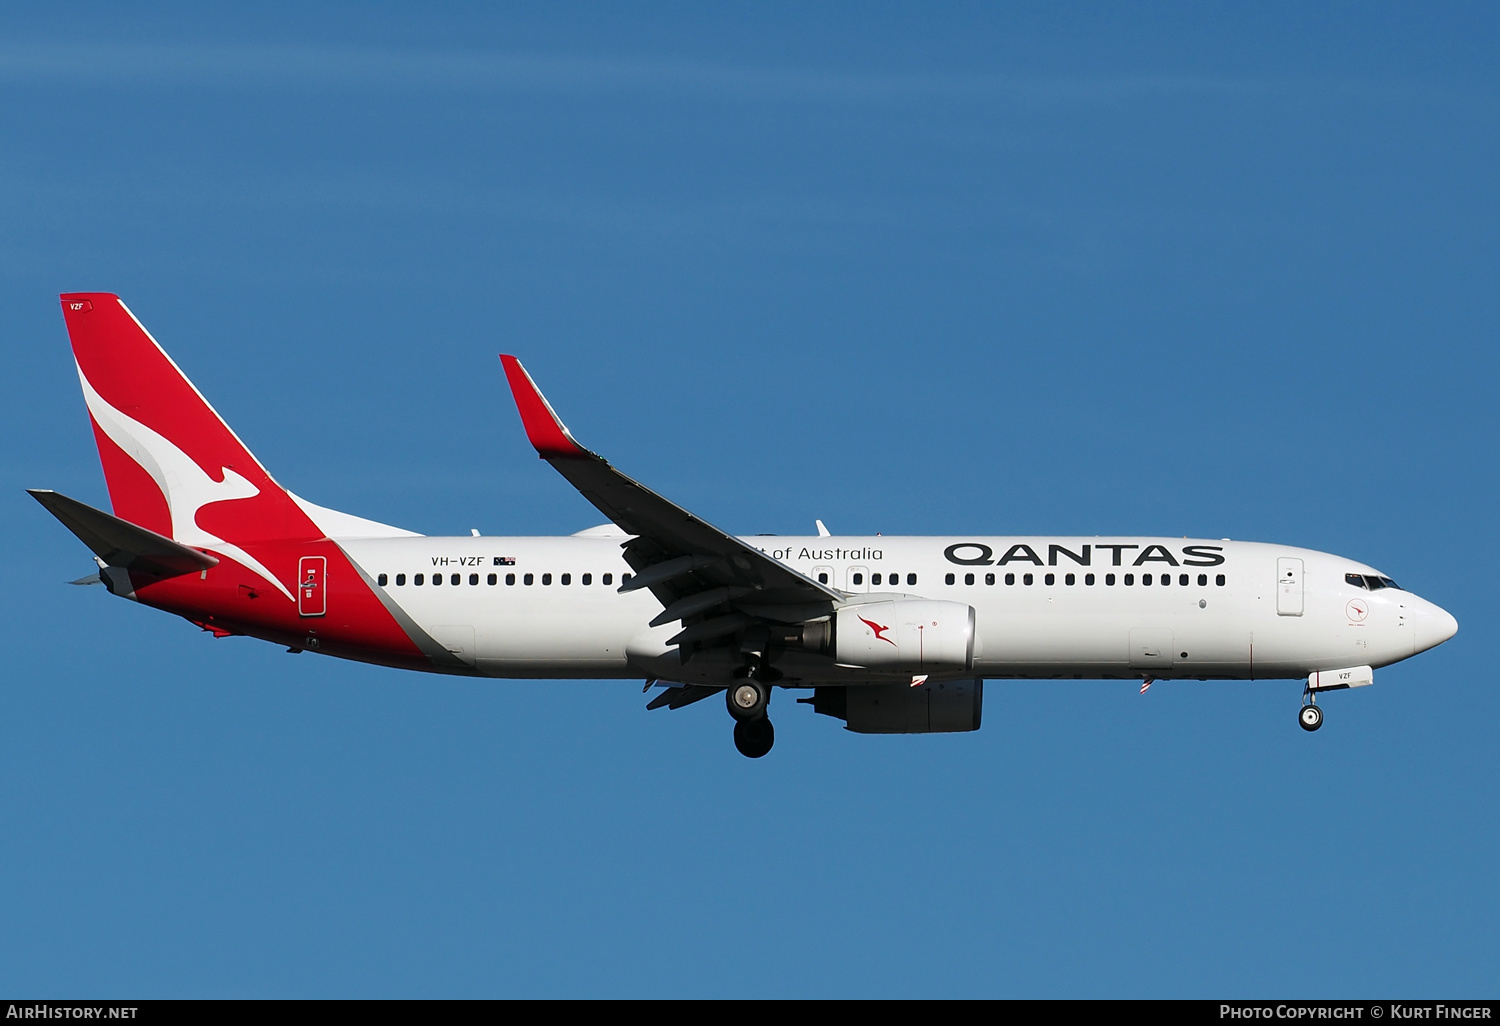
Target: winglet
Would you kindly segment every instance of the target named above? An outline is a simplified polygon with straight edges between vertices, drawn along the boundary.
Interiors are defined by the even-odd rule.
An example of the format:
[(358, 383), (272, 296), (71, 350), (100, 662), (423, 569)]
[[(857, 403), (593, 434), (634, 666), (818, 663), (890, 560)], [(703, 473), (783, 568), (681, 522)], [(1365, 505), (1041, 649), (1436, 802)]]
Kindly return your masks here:
[(588, 457), (594, 455), (576, 442), (541, 393), (528, 373), (515, 356), (502, 354), (500, 359), (529, 440), (543, 459)]

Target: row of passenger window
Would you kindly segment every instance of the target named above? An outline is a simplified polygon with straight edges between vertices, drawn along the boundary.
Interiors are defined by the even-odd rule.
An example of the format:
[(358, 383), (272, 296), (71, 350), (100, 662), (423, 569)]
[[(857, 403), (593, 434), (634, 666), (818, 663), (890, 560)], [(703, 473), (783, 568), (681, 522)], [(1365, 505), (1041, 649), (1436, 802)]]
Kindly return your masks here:
[[(888, 580), (888, 586), (899, 586), (901, 582), (901, 573), (884, 574), (878, 572), (870, 574), (870, 586), (881, 586), (883, 576)], [(851, 586), (862, 586), (864, 582), (864, 574), (857, 572), (850, 575)], [(830, 583), (829, 572), (821, 571), (817, 575), (818, 583), (826, 585)], [(918, 579), (916, 573), (907, 573), (905, 583), (909, 586), (916, 586)]]
[[(537, 575), (530, 573), (519, 575), (521, 584), (528, 587), (536, 584)], [(573, 575), (569, 573), (558, 574), (557, 583), (563, 586), (573, 585)], [(411, 585), (422, 586), (427, 582), (426, 574), (417, 573), (411, 576)], [(463, 584), (464, 574), (453, 573), (448, 576), (448, 584), (456, 586)], [(554, 582), (554, 576), (551, 572), (539, 574), (542, 586), (551, 586)], [(434, 573), (430, 575), (430, 586), (444, 585), (444, 574)], [(518, 574), (508, 572), (504, 577), (504, 585), (515, 586), (518, 582)], [(589, 586), (593, 584), (594, 574), (584, 572), (579, 579), (579, 584)], [(471, 572), (467, 577), (467, 584), (474, 586), (480, 585), (481, 574)], [(499, 585), (499, 574), (490, 573), (485, 576), (485, 584), (492, 586)], [(406, 573), (397, 573), (394, 582), (396, 586), (405, 586), (409, 581)], [(603, 573), (600, 578), (600, 583), (606, 586), (613, 585), (613, 573)], [(388, 586), (389, 578), (386, 573), (379, 573), (376, 584), (383, 587)], [(620, 579), (622, 584), (631, 580), (632, 574), (623, 574)]]
[[(1173, 584), (1171, 573), (1158, 574), (1160, 586), (1166, 587)], [(1187, 587), (1192, 583), (1192, 576), (1184, 573), (1177, 577), (1178, 586)], [(1035, 574), (1025, 572), (1021, 577), (1021, 584), (1028, 586), (1035, 584)], [(1004, 576), (1004, 584), (1010, 586), (1017, 584), (1017, 574), (1007, 572)], [(1125, 573), (1122, 582), (1125, 586), (1133, 586), (1136, 582), (1136, 574)], [(992, 586), (997, 583), (997, 574), (987, 572), (984, 576), (984, 584)], [(1064, 584), (1071, 587), (1077, 583), (1077, 575), (1068, 572), (1064, 577)], [(1154, 574), (1146, 573), (1141, 575), (1140, 583), (1144, 586), (1152, 586)], [(1088, 587), (1096, 584), (1096, 574), (1083, 574), (1083, 583)], [(1043, 576), (1043, 583), (1048, 586), (1056, 585), (1056, 574), (1048, 573)], [(1196, 582), (1199, 587), (1208, 587), (1209, 575), (1199, 573)], [(1116, 585), (1116, 574), (1109, 573), (1104, 575), (1104, 585), (1111, 586)], [(966, 573), (962, 582), (966, 585), (976, 585), (976, 574)], [(1226, 585), (1226, 576), (1218, 573), (1215, 577), (1215, 585), (1221, 587)], [(952, 585), (956, 584), (956, 574), (948, 573), (945, 577), (945, 584)]]

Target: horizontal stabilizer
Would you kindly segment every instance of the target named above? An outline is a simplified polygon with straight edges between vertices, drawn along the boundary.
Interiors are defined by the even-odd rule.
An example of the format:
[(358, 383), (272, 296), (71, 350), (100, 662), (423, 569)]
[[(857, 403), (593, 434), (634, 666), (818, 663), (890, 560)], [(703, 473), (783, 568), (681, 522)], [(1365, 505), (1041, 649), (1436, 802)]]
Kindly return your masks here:
[(51, 490), (27, 489), (29, 493), (109, 566), (141, 571), (165, 577), (199, 572), (218, 565), (219, 560), (213, 556), (188, 547), (160, 534), (109, 514)]

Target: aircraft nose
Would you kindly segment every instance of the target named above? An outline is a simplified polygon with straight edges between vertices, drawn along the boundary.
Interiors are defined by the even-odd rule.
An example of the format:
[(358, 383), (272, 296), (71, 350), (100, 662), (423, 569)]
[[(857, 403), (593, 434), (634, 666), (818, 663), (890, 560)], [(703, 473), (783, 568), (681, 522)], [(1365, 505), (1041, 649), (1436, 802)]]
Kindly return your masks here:
[(1435, 604), (1424, 602), (1414, 615), (1415, 651), (1421, 652), (1434, 647), (1452, 638), (1458, 632), (1458, 623), (1452, 615)]

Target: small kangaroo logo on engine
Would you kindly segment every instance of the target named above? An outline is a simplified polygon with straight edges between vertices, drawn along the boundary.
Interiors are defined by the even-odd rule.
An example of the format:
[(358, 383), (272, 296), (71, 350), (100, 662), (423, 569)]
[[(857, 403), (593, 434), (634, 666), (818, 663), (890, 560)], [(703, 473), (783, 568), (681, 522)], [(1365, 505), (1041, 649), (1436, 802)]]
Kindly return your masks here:
[(876, 638), (896, 646), (896, 642), (885, 636), (884, 632), (888, 631), (890, 627), (879, 624), (862, 616), (858, 616), (860, 620), (873, 630)]

